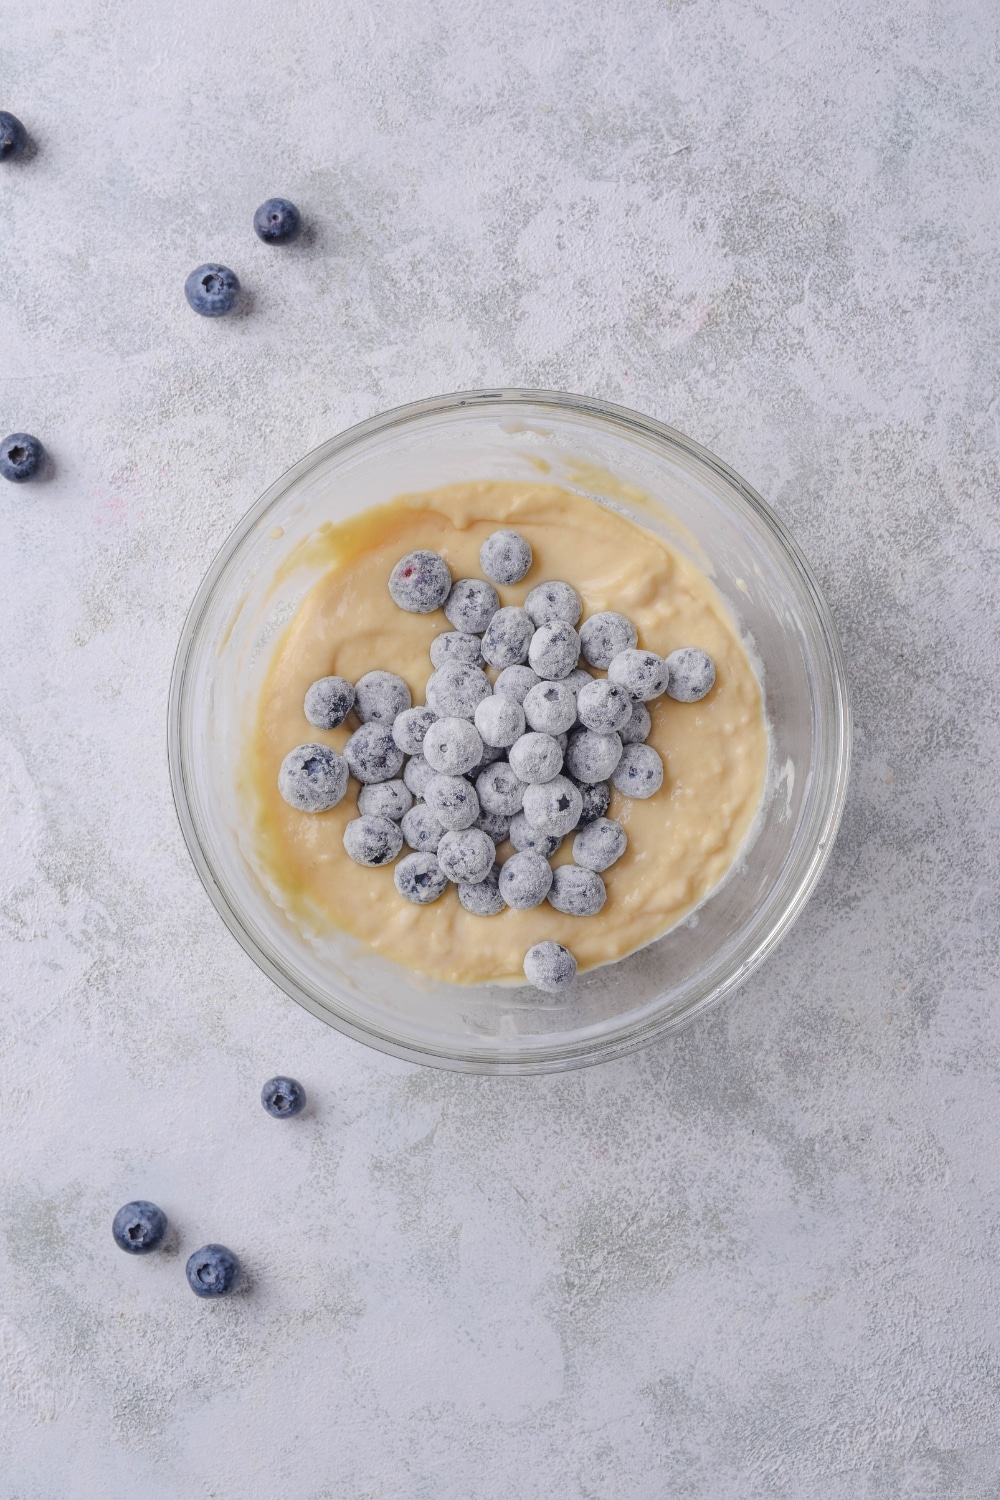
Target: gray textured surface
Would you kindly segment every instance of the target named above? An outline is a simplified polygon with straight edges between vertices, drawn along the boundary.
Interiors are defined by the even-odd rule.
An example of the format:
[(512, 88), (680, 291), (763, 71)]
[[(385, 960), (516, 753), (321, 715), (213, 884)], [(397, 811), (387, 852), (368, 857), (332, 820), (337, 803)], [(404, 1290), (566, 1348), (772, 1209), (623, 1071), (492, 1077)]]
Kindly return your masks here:
[[(738, 4), (738, 0), (372, 4), (0, 0), (0, 104), (20, 114), (38, 143), (33, 160), (0, 168), (0, 427), (34, 430), (54, 453), (56, 476), (40, 488), (2, 486), (3, 1049), (0, 1058), (0, 1492), (5, 1500), (272, 1498), (290, 1471), (301, 1500), (596, 1500), (780, 1496), (798, 1500), (974, 1500), (1000, 1487), (997, 847), (998, 11), (988, 0)], [(379, 408), (438, 391), (497, 381), (552, 385), (616, 398), (670, 421), (717, 451), (771, 498), (816, 564), (843, 632), (857, 705), (857, 766), (843, 833), (817, 895), (778, 954), (732, 1002), (676, 1039), (625, 1062), (572, 1076), (516, 1083), (442, 1075), (393, 1062), (330, 1033), (272, 988), (223, 930), (191, 870), (173, 817), (164, 758), (164, 705), (171, 655), (188, 600), (219, 542), (267, 482), (322, 438)], [(212, 1238), (244, 1256), (251, 1289), (228, 1305), (199, 1305), (183, 1283), (184, 1255)], [(177, 1227), (173, 1252), (132, 1262), (111, 1244), (112, 1211), (136, 1193), (161, 1202)], [(236, 267), (250, 295), (245, 317), (211, 324), (186, 310), (183, 276), (213, 257)], [(286, 254), (255, 242), (252, 209), (272, 192), (298, 200), (312, 231)], [(282, 1068), (305, 1081), (315, 1106), (300, 1122), (273, 1123), (256, 1102), (262, 1080)]]

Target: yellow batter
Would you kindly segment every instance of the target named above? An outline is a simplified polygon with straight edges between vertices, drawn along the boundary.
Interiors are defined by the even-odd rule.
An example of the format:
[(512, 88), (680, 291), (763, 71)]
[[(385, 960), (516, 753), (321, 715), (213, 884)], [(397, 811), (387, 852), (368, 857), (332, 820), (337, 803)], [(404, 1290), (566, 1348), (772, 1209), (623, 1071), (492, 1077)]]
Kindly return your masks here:
[[(595, 502), (547, 484), (480, 481), (402, 497), (337, 526), (328, 526), (307, 544), (310, 557), (329, 563), (282, 635), (267, 677), (243, 775), (257, 860), (290, 915), (312, 929), (335, 926), (351, 932), (385, 955), (426, 975), (461, 984), (523, 979), (523, 954), (538, 941), (552, 938), (571, 948), (582, 970), (622, 957), (663, 933), (703, 898), (730, 869), (763, 796), (768, 742), (758, 682), (717, 592), (705, 575), (660, 538)], [(665, 655), (682, 646), (699, 646), (715, 659), (718, 681), (699, 704), (681, 704), (664, 697), (649, 705), (653, 726), (649, 741), (664, 759), (662, 790), (647, 800), (630, 800), (613, 790), (609, 815), (625, 825), (629, 842), (624, 857), (603, 875), (609, 898), (598, 917), (576, 918), (543, 906), (484, 918), (465, 912), (453, 886), (434, 904), (417, 907), (397, 895), (391, 866), (372, 870), (351, 862), (341, 842), (345, 823), (358, 815), (355, 781), (338, 807), (320, 815), (298, 812), (276, 790), (280, 761), (298, 743), (320, 740), (340, 750), (357, 724), (353, 713), (338, 731), (317, 732), (303, 716), (303, 695), (315, 679), (335, 673), (352, 681), (379, 667), (406, 679), (416, 705), (424, 702), (431, 639), (450, 627), (441, 611), (423, 616), (399, 611), (387, 592), (389, 573), (401, 555), (420, 548), (441, 552), (455, 577), (482, 577), (477, 556), (484, 539), (501, 525), (514, 527), (530, 541), (535, 561), (523, 583), (498, 590), (502, 605), (519, 604), (539, 582), (561, 578), (579, 590), (586, 616), (602, 610), (620, 611), (636, 625), (640, 645)], [(572, 834), (552, 862), (571, 861)], [(514, 851), (506, 843), (497, 850), (501, 861)]]

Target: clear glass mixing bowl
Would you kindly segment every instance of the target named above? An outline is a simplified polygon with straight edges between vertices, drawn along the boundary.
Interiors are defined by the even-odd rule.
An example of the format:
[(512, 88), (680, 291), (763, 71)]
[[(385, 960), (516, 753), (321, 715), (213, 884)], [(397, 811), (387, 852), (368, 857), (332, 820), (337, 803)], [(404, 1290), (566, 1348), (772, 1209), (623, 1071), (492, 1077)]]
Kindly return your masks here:
[[(195, 867), (224, 921), (249, 954), (278, 985), (317, 1016), (358, 1040), (413, 1061), (476, 1072), (525, 1073), (564, 1069), (609, 1059), (671, 1031), (732, 991), (768, 954), (801, 910), (829, 854), (844, 804), (850, 752), (850, 712), (841, 650), (829, 612), (809, 566), (785, 528), (756, 493), (713, 455), (663, 424), (601, 401), (545, 391), (489, 390), (433, 398), (388, 412), (335, 437), (299, 462), (264, 494), (226, 542), (197, 593), (182, 632), (169, 695), (169, 762), (178, 815)], [(609, 505), (671, 540), (710, 573), (736, 620), (763, 682), (772, 745), (767, 790), (755, 830), (732, 872), (698, 910), (662, 937), (623, 961), (586, 973), (565, 996), (545, 997), (530, 988), (448, 986), (403, 968), (342, 933), (307, 936), (288, 919), (254, 867), (242, 824), (236, 769), (274, 643), (317, 573), (295, 548), (324, 522), (337, 521), (397, 495), (462, 480), (536, 478), (547, 463), (546, 479)]]

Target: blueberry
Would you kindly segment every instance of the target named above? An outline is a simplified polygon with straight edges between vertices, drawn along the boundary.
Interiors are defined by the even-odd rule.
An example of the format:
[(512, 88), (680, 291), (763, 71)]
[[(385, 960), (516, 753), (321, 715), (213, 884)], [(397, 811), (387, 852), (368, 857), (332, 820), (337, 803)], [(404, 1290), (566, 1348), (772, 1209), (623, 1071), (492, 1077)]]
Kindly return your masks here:
[(506, 750), (502, 747), (488, 745), (484, 744), (482, 756), (477, 764), (468, 774), (469, 778), (475, 780), (479, 773), (488, 766), (506, 758)]
[(115, 1242), (121, 1249), (131, 1254), (145, 1254), (157, 1248), (163, 1240), (167, 1227), (167, 1217), (158, 1206), (146, 1200), (136, 1200), (125, 1205), (115, 1214), (112, 1225), (112, 1231)]
[(429, 852), (415, 852), (404, 857), (396, 866), (394, 872), (394, 883), (399, 894), (409, 901), (418, 904), (428, 904), (438, 899), (448, 887), (448, 880), (434, 855)]
[(620, 760), (622, 752), (622, 743), (617, 733), (597, 734), (587, 729), (577, 729), (570, 735), (565, 757), (567, 770), (577, 781), (594, 782), (608, 780)]
[(605, 734), (620, 731), (632, 718), (633, 700), (626, 688), (608, 679), (598, 679), (581, 688), (577, 696), (577, 711), (581, 724), (597, 733)]
[(290, 243), (298, 237), (301, 229), (301, 215), (296, 206), (287, 199), (277, 197), (268, 199), (257, 208), (253, 218), (253, 226), (259, 238), (269, 244)]
[(239, 279), (231, 269), (216, 263), (206, 263), (190, 273), (185, 282), (185, 293), (188, 303), (195, 312), (202, 316), (215, 317), (227, 314), (236, 306), (241, 290)]
[(240, 1278), (241, 1267), (237, 1256), (226, 1247), (218, 1244), (208, 1244), (193, 1253), (188, 1260), (186, 1266), (187, 1280), (193, 1292), (201, 1298), (214, 1299), (233, 1292)]
[(543, 680), (554, 680), (564, 678), (577, 667), (580, 653), (580, 639), (573, 627), (564, 621), (557, 620), (541, 626), (536, 630), (531, 640), (528, 653), (529, 664)]
[(577, 668), (561, 681), (572, 689), (575, 694), (578, 694), (581, 689), (591, 683), (595, 680), (591, 674), (581, 668)]
[(550, 993), (559, 993), (572, 985), (577, 975), (577, 963), (572, 953), (564, 946), (553, 941), (543, 941), (530, 948), (524, 958), (524, 973), (530, 984), (537, 989)]
[(483, 657), (492, 666), (503, 669), (524, 663), (528, 656), (529, 647), (535, 628), (530, 618), (521, 607), (509, 606), (497, 610), (483, 636), (481, 646)]
[(538, 906), (545, 900), (553, 881), (553, 872), (547, 860), (536, 852), (518, 852), (506, 860), (501, 867), (499, 878), (499, 890), (508, 906), (520, 910), (532, 909)]
[(430, 809), (424, 803), (419, 803), (402, 817), (401, 828), (405, 842), (413, 851), (435, 853), (445, 831), (444, 827)]
[(529, 691), (524, 700), (524, 717), (533, 730), (555, 736), (569, 730), (577, 720), (577, 697), (572, 688), (562, 681), (545, 681), (539, 683)]
[(478, 775), (476, 782), (476, 788), (481, 806), (485, 811), (511, 817), (521, 809), (525, 786), (509, 763), (501, 761), (489, 766)]
[(478, 667), (456, 663), (444, 666), (433, 672), (427, 682), (426, 697), (428, 706), (440, 717), (458, 717), (472, 719), (479, 703), (491, 693), (490, 681)]
[(0, 444), (0, 475), (10, 482), (20, 483), (29, 480), (37, 475), (43, 465), (45, 454), (43, 446), (37, 438), (25, 433), (14, 433), (7, 436)]
[(600, 669), (607, 669), (612, 659), (622, 651), (637, 646), (638, 637), (635, 628), (627, 618), (616, 612), (607, 611), (590, 616), (579, 629), (582, 654), (589, 664)]
[(655, 749), (645, 744), (632, 744), (625, 747), (611, 779), (618, 791), (632, 798), (646, 798), (657, 792), (661, 786), (665, 775), (661, 758)]
[(301, 1084), (288, 1076), (277, 1076), (267, 1081), (261, 1091), (261, 1103), (268, 1114), (275, 1118), (281, 1119), (296, 1116), (302, 1112), (307, 1102), (306, 1093)]
[(447, 830), (460, 830), (472, 827), (479, 813), (480, 807), (476, 789), (460, 776), (452, 776), (436, 773), (427, 784), (424, 795), (427, 806)]
[(523, 816), (537, 831), (561, 838), (577, 826), (582, 809), (582, 796), (577, 787), (564, 776), (558, 776), (543, 784), (530, 784), (524, 794)]
[(496, 583), (509, 586), (519, 582), (531, 568), (533, 557), (532, 550), (525, 538), (515, 531), (503, 528), (492, 534), (482, 545), (480, 552), (480, 564), (484, 573)]
[(398, 822), (409, 811), (413, 804), (413, 795), (402, 780), (393, 780), (363, 785), (358, 796), (358, 810), (364, 816), (387, 818)]
[(461, 830), (448, 831), (442, 837), (437, 852), (438, 863), (448, 879), (457, 884), (474, 884), (486, 878), (495, 861), (495, 846), (488, 834), (474, 826)]
[(572, 626), (576, 625), (582, 613), (582, 602), (578, 593), (566, 582), (554, 581), (537, 586), (530, 591), (523, 605), (537, 627), (556, 621), (563, 621)]
[(676, 649), (665, 659), (669, 674), (669, 681), (666, 692), (675, 701), (686, 703), (699, 701), (711, 691), (716, 679), (716, 671), (714, 661), (706, 652), (694, 647)]
[(543, 858), (548, 859), (557, 852), (563, 841), (562, 837), (544, 833), (532, 826), (522, 810), (511, 820), (509, 834), (510, 841), (518, 852), (530, 852), (539, 854)]
[(402, 678), (388, 671), (376, 670), (363, 675), (355, 686), (355, 709), (363, 724), (374, 721), (392, 725), (399, 714), (409, 709), (412, 701), (409, 688)]
[(437, 715), (429, 707), (417, 707), (402, 711), (393, 722), (392, 735), (397, 747), (409, 755), (415, 755), (421, 753), (424, 738), (429, 727), (436, 721)]
[(432, 664), (436, 669), (449, 664), (463, 664), (482, 667), (481, 641), (477, 635), (457, 630), (442, 633), (431, 642), (429, 653)]
[(407, 762), (403, 772), (403, 782), (416, 798), (422, 798), (428, 784), (437, 773), (433, 769), (422, 754), (413, 754)]
[(572, 864), (564, 864), (554, 871), (548, 898), (549, 903), (557, 910), (568, 915), (586, 917), (597, 915), (603, 907), (607, 898), (606, 888), (599, 874)]
[(563, 760), (563, 752), (553, 736), (543, 733), (531, 732), (522, 736), (511, 748), (509, 754), (509, 764), (521, 781), (528, 783), (542, 783), (550, 780), (561, 771)]
[(402, 849), (403, 835), (399, 826), (388, 817), (364, 815), (347, 823), (343, 836), (344, 847), (351, 859), (355, 862), (368, 867), (380, 867), (394, 860)]
[(500, 671), (493, 688), (494, 694), (513, 698), (522, 705), (527, 693), (542, 680), (528, 665), (515, 664)]
[(443, 558), (437, 553), (419, 549), (403, 557), (392, 570), (388, 586), (393, 601), (402, 609), (416, 613), (430, 613), (443, 605), (451, 589), (451, 574)]
[(331, 730), (340, 726), (354, 705), (355, 689), (350, 682), (340, 676), (328, 676), (314, 682), (307, 691), (304, 702), (304, 714), (310, 724), (321, 730)]
[(383, 721), (373, 720), (363, 724), (350, 737), (344, 747), (343, 754), (352, 775), (361, 783), (388, 781), (395, 778), (403, 765), (404, 755), (394, 741), (390, 726)]
[(607, 781), (601, 780), (592, 783), (582, 782), (571, 776), (580, 791), (583, 804), (578, 826), (584, 826), (596, 818), (604, 816), (608, 809), (610, 801), (610, 787)]
[(307, 743), (297, 747), (286, 755), (279, 770), (278, 789), (285, 801), (298, 810), (311, 813), (328, 811), (339, 803), (347, 790), (349, 765), (347, 760), (330, 747), (317, 743)]
[(506, 903), (499, 891), (499, 879), (500, 867), (495, 864), (483, 880), (475, 883), (460, 883), (458, 887), (458, 898), (464, 909), (472, 914), (479, 916), (493, 916), (505, 909)]
[(485, 810), (481, 807), (480, 813), (473, 826), (480, 829), (489, 835), (495, 844), (501, 843), (508, 838), (511, 826), (511, 820), (510, 816)]
[(466, 578), (455, 582), (444, 605), (445, 616), (458, 632), (481, 634), (487, 627), (493, 615), (500, 607), (499, 597), (493, 585), (483, 580)]
[(643, 742), (649, 734), (651, 729), (651, 717), (649, 711), (641, 701), (633, 701), (631, 719), (624, 727), (617, 730), (624, 745)]
[(670, 670), (663, 658), (654, 652), (632, 648), (618, 653), (608, 667), (608, 680), (621, 686), (636, 700), (647, 702), (664, 694), (670, 679)]
[(429, 765), (437, 772), (450, 776), (463, 776), (479, 762), (483, 749), (483, 742), (476, 728), (467, 718), (446, 717), (438, 720), (430, 727), (424, 739), (423, 754)]
[(23, 125), (17, 117), (6, 111), (0, 111), (0, 162), (10, 159), (19, 155), (23, 152), (27, 143), (27, 134)]
[(600, 873), (609, 868), (622, 857), (627, 847), (627, 836), (621, 824), (603, 817), (598, 817), (590, 822), (576, 834), (573, 844), (573, 858), (576, 864), (585, 869)]
[(475, 710), (475, 725), (484, 743), (497, 748), (509, 748), (525, 731), (525, 712), (521, 705), (512, 697), (494, 694), (481, 702)]

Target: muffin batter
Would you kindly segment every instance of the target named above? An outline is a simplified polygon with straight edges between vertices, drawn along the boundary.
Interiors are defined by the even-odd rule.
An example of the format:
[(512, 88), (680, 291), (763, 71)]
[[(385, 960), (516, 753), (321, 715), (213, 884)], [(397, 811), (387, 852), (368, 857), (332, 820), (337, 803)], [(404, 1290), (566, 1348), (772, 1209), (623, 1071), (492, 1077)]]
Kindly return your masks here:
[[(731, 867), (763, 797), (768, 747), (759, 684), (716, 589), (702, 572), (662, 539), (606, 507), (552, 485), (483, 481), (406, 496), (321, 531), (308, 542), (309, 558), (329, 565), (309, 591), (275, 649), (245, 761), (242, 786), (250, 812), (254, 858), (288, 915), (310, 930), (340, 927), (401, 964), (435, 978), (461, 984), (523, 980), (523, 955), (542, 939), (570, 947), (582, 971), (624, 956), (661, 935), (701, 901)], [(325, 742), (340, 751), (358, 723), (353, 712), (338, 730), (316, 731), (302, 713), (305, 692), (316, 679), (334, 674), (354, 682), (376, 667), (404, 677), (418, 705), (432, 669), (428, 649), (435, 636), (451, 628), (441, 610), (425, 615), (402, 612), (390, 599), (386, 581), (400, 556), (421, 548), (441, 553), (455, 578), (480, 577), (479, 548), (498, 527), (515, 527), (534, 549), (534, 565), (520, 584), (498, 588), (501, 605), (521, 604), (535, 584), (556, 578), (570, 583), (584, 599), (584, 619), (598, 611), (618, 610), (637, 626), (641, 646), (665, 656), (681, 646), (698, 646), (714, 657), (718, 680), (706, 699), (690, 705), (662, 697), (649, 704), (653, 726), (647, 741), (661, 754), (666, 772), (662, 789), (646, 801), (630, 800), (613, 789), (608, 815), (628, 832), (627, 853), (604, 874), (609, 899), (598, 916), (565, 916), (548, 905), (481, 918), (463, 910), (453, 886), (431, 906), (413, 906), (395, 892), (391, 867), (369, 869), (352, 862), (343, 846), (344, 827), (357, 815), (357, 783), (334, 809), (320, 814), (301, 813), (283, 801), (276, 784), (283, 756), (301, 742)], [(572, 861), (572, 834), (551, 861), (555, 866)], [(506, 842), (496, 852), (501, 864), (514, 849)]]

